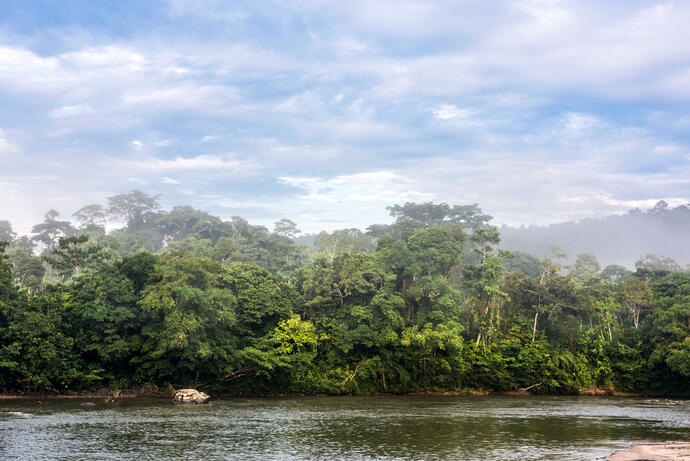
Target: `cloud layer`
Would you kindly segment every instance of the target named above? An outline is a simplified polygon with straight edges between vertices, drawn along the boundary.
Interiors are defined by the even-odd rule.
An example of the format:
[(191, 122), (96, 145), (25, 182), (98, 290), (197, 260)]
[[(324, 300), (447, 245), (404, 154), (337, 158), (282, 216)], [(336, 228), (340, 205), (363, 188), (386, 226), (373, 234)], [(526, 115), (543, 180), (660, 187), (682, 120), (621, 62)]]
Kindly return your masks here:
[(306, 231), (358, 226), (387, 220), (385, 206), (407, 201), (477, 202), (500, 223), (529, 224), (604, 215), (665, 199), (673, 203), (690, 202), (690, 30), (686, 23), (690, 8), (686, 2), (631, 1), (615, 2), (536, 0), (493, 2), (485, 6), (473, 1), (290, 2), (235, 2), (176, 0), (169, 2), (123, 2), (103, 8), (82, 0), (52, 6), (10, 1), (0, 23), (0, 218), (10, 218), (23, 233), (51, 207), (68, 215), (84, 204), (135, 188), (163, 195), (164, 205), (187, 203), (226, 217), (238, 214), (265, 225), (289, 215)]

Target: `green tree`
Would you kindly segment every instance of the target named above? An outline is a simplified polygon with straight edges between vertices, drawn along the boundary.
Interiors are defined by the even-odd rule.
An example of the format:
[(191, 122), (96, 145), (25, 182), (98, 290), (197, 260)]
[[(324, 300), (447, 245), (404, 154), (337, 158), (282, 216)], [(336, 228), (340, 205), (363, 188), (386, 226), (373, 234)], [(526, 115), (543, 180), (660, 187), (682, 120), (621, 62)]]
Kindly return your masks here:
[(514, 257), (510, 258), (504, 258), (502, 262), (503, 266), (503, 272), (507, 274), (514, 271), (519, 271), (531, 277), (538, 277), (541, 273), (541, 263), (538, 259), (527, 253), (519, 251), (512, 251)]
[(104, 263), (103, 262), (113, 256), (104, 250), (100, 245), (94, 244), (88, 244), (90, 238), (86, 233), (79, 236), (65, 237), (60, 237), (57, 247), (51, 249), (51, 256), (45, 255), (41, 258), (57, 271), (58, 274), (64, 278), (77, 277), (85, 271), (94, 270)]
[(653, 369), (658, 371), (651, 386), (665, 393), (671, 392), (675, 394), (688, 395), (688, 389), (687, 385), (690, 378), (690, 325), (690, 274), (680, 273), (675, 273), (658, 281), (653, 284), (655, 307), (649, 316), (648, 331), (653, 350), (648, 361)]
[(53, 248), (57, 244), (60, 237), (68, 237), (73, 235), (76, 231), (69, 221), (60, 221), (57, 219), (60, 214), (56, 210), (51, 210), (45, 214), (44, 222), (33, 226), (32, 231), (34, 235), (31, 240), (43, 246), (43, 251), (46, 252)]
[(6, 220), (0, 220), (0, 241), (5, 241), (12, 245), (17, 235), (14, 231), (12, 227), (10, 222)]
[(602, 280), (608, 281), (613, 283), (617, 283), (628, 279), (632, 276), (632, 272), (628, 270), (623, 266), (612, 264), (614, 265), (608, 265), (601, 271), (600, 276)]
[(596, 257), (593, 253), (581, 253), (577, 255), (575, 263), (571, 271), (571, 276), (572, 276), (581, 280), (585, 280), (597, 276), (601, 269), (601, 267)]
[(643, 256), (635, 263), (635, 267), (638, 269), (654, 270), (672, 272), (680, 272), (681, 268), (676, 261), (672, 258), (661, 255), (651, 254), (651, 253)]
[(337, 230), (329, 234), (325, 231), (320, 233), (315, 236), (314, 243), (318, 250), (323, 253), (332, 261), (337, 256), (344, 253), (352, 253), (367, 252), (372, 250), (373, 245), (370, 237), (359, 230), (360, 229), (347, 229)]
[(108, 207), (106, 211), (108, 215), (115, 219), (126, 223), (128, 227), (134, 229), (142, 227), (145, 223), (147, 217), (152, 216), (156, 210), (160, 208), (158, 201), (159, 195), (150, 196), (138, 190), (134, 190), (128, 193), (115, 195), (107, 198)]
[(91, 204), (83, 207), (76, 211), (72, 216), (79, 222), (81, 232), (98, 235), (105, 234), (105, 227), (107, 220), (105, 211), (102, 205), (98, 204)]
[(434, 227), (417, 231), (408, 239), (407, 246), (417, 260), (417, 264), (422, 274), (426, 275), (437, 274), (441, 274), (447, 277), (450, 268), (459, 261), (459, 256), (462, 250), (462, 245), (449, 230), (439, 227)]
[(274, 233), (282, 237), (291, 238), (289, 239), (296, 237), (301, 231), (297, 227), (295, 222), (287, 218), (282, 218), (281, 220), (276, 222), (274, 226)]
[(45, 270), (42, 260), (38, 257), (33, 256), (18, 246), (14, 246), (8, 251), (7, 255), (12, 268), (12, 279), (13, 283), (28, 289), (31, 293), (36, 293), (39, 289), (41, 285)]
[(636, 329), (639, 327), (640, 317), (643, 310), (653, 307), (652, 293), (646, 281), (637, 279), (633, 279), (623, 283), (620, 287), (620, 294), (623, 303), (631, 318)]

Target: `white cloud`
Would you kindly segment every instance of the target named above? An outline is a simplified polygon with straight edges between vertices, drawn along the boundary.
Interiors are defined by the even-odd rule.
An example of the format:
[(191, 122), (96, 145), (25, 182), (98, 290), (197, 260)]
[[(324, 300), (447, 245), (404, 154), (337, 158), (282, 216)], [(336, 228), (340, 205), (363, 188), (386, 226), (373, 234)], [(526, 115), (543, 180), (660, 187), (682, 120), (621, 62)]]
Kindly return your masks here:
[(82, 93), (107, 81), (112, 84), (122, 85), (131, 80), (136, 73), (148, 70), (148, 61), (140, 54), (123, 47), (115, 46), (94, 47), (57, 55), (44, 57), (22, 48), (4, 46), (0, 46), (0, 64), (9, 71), (0, 73), (0, 83), (23, 93), (30, 92), (59, 95), (68, 92), (78, 91)]
[(557, 196), (557, 200), (565, 206), (574, 205), (586, 209), (591, 209), (603, 205), (610, 207), (612, 213), (622, 213), (634, 208), (647, 209), (652, 207), (661, 200), (665, 201), (672, 207), (689, 204), (689, 199), (681, 197), (658, 197), (642, 199), (624, 199), (614, 198), (613, 194), (602, 191), (579, 191), (572, 194), (562, 194)]
[(105, 72), (109, 72), (114, 69), (121, 70), (131, 73), (138, 72), (146, 69), (149, 64), (148, 60), (142, 55), (129, 49), (118, 46), (105, 46), (103, 47), (94, 47), (81, 50), (60, 55), (59, 60), (64, 63), (66, 68), (74, 68), (82, 71)]
[(225, 112), (228, 108), (228, 104), (238, 101), (238, 93), (236, 89), (230, 86), (216, 85), (200, 85), (192, 83), (165, 85), (158, 84), (151, 88), (144, 86), (133, 88), (125, 93), (122, 102), (123, 106), (139, 106), (146, 111), (166, 109), (173, 110), (193, 109), (203, 112)]
[(310, 177), (293, 177), (286, 176), (282, 177), (277, 178), (283, 182), (295, 186), (300, 186), (308, 184), (313, 184), (322, 181), (322, 178)]
[(166, 177), (162, 177), (161, 180), (161, 182), (168, 184), (180, 184), (180, 181), (170, 178)]
[(17, 152), (17, 148), (8, 141), (6, 136), (2, 129), (0, 129), (0, 156), (12, 154)]
[(334, 184), (374, 185), (386, 185), (403, 184), (412, 182), (410, 179), (390, 171), (378, 171), (376, 172), (369, 172), (338, 176), (330, 180)]
[(667, 202), (672, 207), (683, 205), (687, 205), (690, 201), (688, 198), (672, 197), (662, 197), (637, 200), (622, 200), (611, 198), (610, 194), (604, 194), (600, 199), (602, 203), (627, 210), (634, 208), (640, 208), (644, 209), (653, 207), (657, 203), (662, 200)]
[(469, 109), (465, 108), (460, 108), (455, 105), (447, 104), (443, 104), (436, 108), (433, 112), (435, 117), (442, 120), (446, 120), (450, 119), (459, 118), (466, 119), (473, 115), (475, 112)]
[(190, 15), (205, 17), (228, 22), (234, 23), (245, 19), (248, 14), (243, 11), (230, 10), (227, 3), (219, 0), (171, 0), (169, 3), (169, 13), (172, 17), (176, 17)]
[[(238, 12), (219, 0), (172, 0), (169, 12), (177, 27), (190, 20), (196, 25), (173, 35), (134, 31), (109, 41), (107, 32), (95, 39), (63, 30), (66, 46), (34, 47), (47, 32), (23, 40), (4, 40), (0, 50), (0, 105), (18, 114), (10, 132), (0, 132), (0, 156), (20, 151), (31, 163), (3, 162), (0, 177), (8, 168), (30, 171), (56, 167), (53, 158), (69, 158), (84, 171), (62, 171), (66, 182), (81, 184), (84, 177), (114, 189), (138, 185), (185, 184), (185, 189), (170, 187), (171, 201), (195, 199), (212, 188), (221, 195), (243, 194), (240, 186), (213, 180), (231, 175), (265, 182), (267, 200), (280, 210), (308, 210), (314, 231), (321, 222), (348, 224), (380, 221), (387, 204), (438, 199), (453, 203), (477, 202), (506, 223), (550, 222), (613, 211), (663, 198), (689, 195), (690, 160), (685, 135), (690, 124), (686, 103), (690, 97), (690, 6), (682, 2), (610, 2), (604, 5), (594, 2), (526, 0), (485, 5), (475, 1), (361, 0), (341, 4), (310, 1), (273, 3), (260, 30), (250, 20), (235, 28), (217, 29), (219, 21), (240, 21), (254, 14), (252, 5)], [(33, 184), (25, 193), (42, 193), (41, 204), (60, 188)], [(252, 200), (227, 200), (257, 207), (256, 215), (271, 213), (271, 205)], [(276, 27), (288, 18), (298, 18), (304, 28)], [(172, 138), (175, 149), (158, 149), (154, 158), (148, 148), (169, 146)], [(193, 32), (206, 26), (212, 41)], [(302, 189), (301, 201), (283, 191)], [(69, 49), (50, 54), (45, 49)], [(217, 152), (241, 152), (238, 157)], [(179, 156), (163, 157), (164, 150)]]
[(89, 104), (77, 104), (75, 105), (67, 105), (59, 107), (55, 109), (51, 112), (51, 116), (57, 118), (77, 117), (80, 116), (91, 115), (95, 113), (95, 109)]
[(412, 188), (416, 181), (397, 173), (389, 171), (376, 171), (337, 176), (325, 179), (309, 177), (283, 177), (279, 178), (282, 182), (304, 189), (306, 193), (300, 196), (305, 201), (319, 201), (333, 203), (377, 203), (383, 207), (388, 204), (408, 201), (433, 199), (434, 194), (426, 192), (421, 192)]
[(577, 135), (598, 125), (600, 121), (598, 118), (588, 114), (574, 113), (569, 113), (565, 115), (564, 129), (572, 134)]
[(124, 164), (127, 168), (132, 169), (146, 171), (189, 171), (193, 170), (202, 171), (206, 170), (210, 172), (221, 170), (229, 170), (237, 172), (248, 173), (255, 167), (251, 162), (241, 160), (231, 159), (213, 155), (199, 155), (192, 157), (184, 157), (178, 156), (170, 160), (154, 158), (131, 160), (125, 161)]
[(659, 155), (665, 155), (672, 154), (678, 152), (678, 146), (674, 145), (657, 145), (653, 147), (653, 153)]

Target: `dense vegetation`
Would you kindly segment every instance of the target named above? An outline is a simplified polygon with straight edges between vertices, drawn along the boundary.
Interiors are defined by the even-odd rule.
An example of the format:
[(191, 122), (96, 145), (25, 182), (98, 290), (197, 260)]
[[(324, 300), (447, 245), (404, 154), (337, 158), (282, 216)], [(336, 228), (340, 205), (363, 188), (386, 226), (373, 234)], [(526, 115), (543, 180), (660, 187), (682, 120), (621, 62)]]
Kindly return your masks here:
[[(498, 250), (499, 232), (476, 205), (408, 204), (389, 208), (394, 224), (370, 226), (366, 233), (353, 228), (316, 235), (313, 247), (295, 244), (296, 225), (287, 218), (277, 222), (274, 233), (236, 217), (228, 222), (187, 206), (160, 212), (156, 198), (137, 191), (109, 198), (108, 206), (88, 205), (75, 213), (78, 229), (51, 210), (30, 237), (17, 237), (6, 220), (0, 225), (0, 303), (0, 391), (59, 391), (107, 387), (118, 389), (154, 385), (192, 386), (238, 393), (304, 392), (309, 393), (346, 393), (524, 389), (541, 393), (575, 393), (594, 388), (651, 394), (690, 395), (690, 275), (669, 259), (650, 255), (641, 259), (634, 273), (618, 265), (601, 268), (594, 254), (579, 254), (571, 267), (558, 264), (565, 256), (553, 247), (541, 258)], [(118, 219), (125, 227), (105, 233), (106, 219)]]

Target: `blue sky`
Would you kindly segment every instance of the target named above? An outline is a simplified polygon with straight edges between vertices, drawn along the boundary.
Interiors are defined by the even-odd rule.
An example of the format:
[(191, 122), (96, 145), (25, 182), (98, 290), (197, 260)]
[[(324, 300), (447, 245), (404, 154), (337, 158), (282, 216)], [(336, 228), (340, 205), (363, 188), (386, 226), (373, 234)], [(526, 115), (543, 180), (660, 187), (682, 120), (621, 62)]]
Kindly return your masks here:
[(0, 22), (0, 219), (9, 219), (24, 233), (52, 207), (67, 217), (86, 203), (104, 203), (107, 196), (135, 189), (162, 194), (162, 205), (188, 204), (227, 218), (235, 214), (269, 227), (281, 217), (292, 217), (305, 232), (389, 222), (385, 206), (408, 201), (444, 201), (451, 204), (477, 203), (500, 224), (540, 224), (619, 213), (634, 207), (647, 207), (662, 199), (674, 205), (690, 202), (690, 5), (680, 1), (406, 1), (268, 1), (234, 2), (194, 0), (148, 1), (4, 1)]

